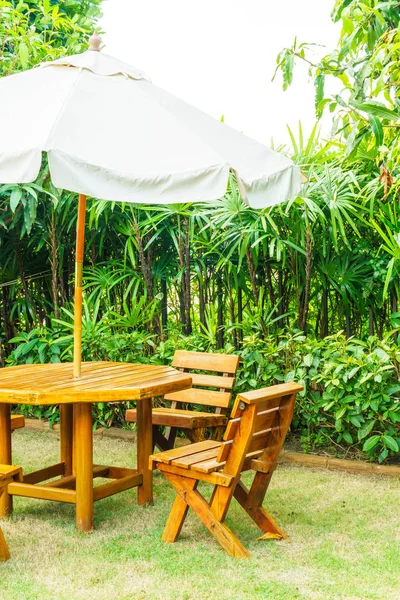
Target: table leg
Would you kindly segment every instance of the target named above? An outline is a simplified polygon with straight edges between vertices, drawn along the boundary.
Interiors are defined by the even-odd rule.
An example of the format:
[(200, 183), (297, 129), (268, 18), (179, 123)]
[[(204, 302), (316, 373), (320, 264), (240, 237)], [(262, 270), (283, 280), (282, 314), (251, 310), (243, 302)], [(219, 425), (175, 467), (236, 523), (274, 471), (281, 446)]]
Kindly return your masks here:
[(149, 468), (149, 457), (152, 453), (153, 449), (152, 434), (152, 399), (148, 398), (138, 401), (136, 406), (137, 410), (137, 462), (138, 470), (143, 476), (143, 481), (142, 485), (138, 486), (138, 504), (144, 504), (153, 505), (152, 476), (152, 472)]
[(73, 404), (64, 404), (60, 406), (60, 461), (65, 463), (65, 470), (64, 475), (68, 476), (72, 474), (72, 459), (73, 437)]
[(92, 407), (90, 403), (74, 404), (74, 442), (76, 478), (76, 524), (78, 531), (89, 532), (93, 529), (93, 449), (92, 426)]
[[(0, 464), (10, 465), (12, 464), (11, 439), (11, 419), (10, 404), (0, 403)], [(0, 497), (0, 518), (12, 514), (12, 497), (5, 491)]]

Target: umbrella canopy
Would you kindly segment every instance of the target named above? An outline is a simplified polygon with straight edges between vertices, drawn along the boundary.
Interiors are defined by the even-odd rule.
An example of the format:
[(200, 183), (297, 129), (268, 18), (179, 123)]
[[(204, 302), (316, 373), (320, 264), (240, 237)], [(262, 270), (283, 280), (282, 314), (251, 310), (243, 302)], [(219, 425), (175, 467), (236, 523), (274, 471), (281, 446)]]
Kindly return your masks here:
[(66, 57), (0, 80), (0, 183), (26, 183), (34, 181), (39, 173), (43, 152), (47, 152), (52, 181), (56, 187), (107, 200), (146, 203), (172, 203), (214, 200), (225, 194), (230, 169), (236, 173), (243, 199), (253, 207), (260, 208), (280, 203), (296, 195), (300, 186), (300, 170), (286, 157), (249, 138), (154, 85), (141, 71), (103, 53), (89, 50), (82, 54)]
[(0, 183), (13, 184), (33, 182), (39, 174), (43, 152), (47, 153), (52, 182), (56, 187), (79, 193), (76, 258), (74, 350), (74, 375), (80, 376), (81, 358), (82, 267), (86, 195), (112, 201), (147, 203), (169, 203), (209, 201), (222, 197), (226, 192), (230, 170), (235, 173), (243, 200), (253, 207), (261, 208), (280, 203), (298, 194), (300, 187), (300, 170), (289, 159), (238, 132), (154, 85), (141, 71), (99, 51), (101, 39), (96, 34), (90, 39), (89, 51), (54, 61), (0, 80)]

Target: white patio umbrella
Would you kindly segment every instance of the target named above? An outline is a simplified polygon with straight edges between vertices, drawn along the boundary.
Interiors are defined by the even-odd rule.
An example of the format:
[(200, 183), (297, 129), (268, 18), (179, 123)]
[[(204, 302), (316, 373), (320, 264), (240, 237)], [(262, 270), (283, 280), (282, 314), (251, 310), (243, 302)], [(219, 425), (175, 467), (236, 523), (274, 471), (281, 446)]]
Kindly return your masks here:
[(54, 186), (79, 194), (76, 259), (74, 348), (74, 375), (80, 376), (81, 363), (82, 266), (86, 195), (112, 201), (165, 204), (216, 200), (225, 194), (230, 171), (234, 171), (243, 200), (256, 209), (278, 204), (298, 194), (300, 187), (300, 171), (289, 159), (240, 133), (156, 86), (141, 71), (99, 51), (101, 40), (95, 33), (90, 40), (89, 50), (81, 54), (66, 57), (0, 80), (0, 183), (15, 184), (33, 182), (39, 174), (43, 152), (47, 152), (51, 178)]

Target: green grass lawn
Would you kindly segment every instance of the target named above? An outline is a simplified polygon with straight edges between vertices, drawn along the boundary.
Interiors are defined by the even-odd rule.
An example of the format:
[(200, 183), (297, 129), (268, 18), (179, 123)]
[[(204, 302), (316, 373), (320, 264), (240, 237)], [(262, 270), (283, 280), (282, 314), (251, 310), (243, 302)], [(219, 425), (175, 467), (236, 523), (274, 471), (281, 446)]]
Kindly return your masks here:
[[(234, 559), (227, 556), (195, 517), (190, 513), (178, 543), (165, 545), (160, 538), (174, 495), (168, 484), (159, 474), (155, 475), (155, 505), (145, 508), (136, 505), (136, 492), (131, 490), (95, 503), (95, 532), (88, 535), (75, 532), (73, 506), (16, 497), (14, 516), (1, 522), (13, 557), (0, 565), (0, 600), (144, 600), (150, 599), (203, 600), (210, 599), (243, 600), (257, 598), (279, 600), (305, 599), (400, 600), (400, 538), (399, 521), (400, 481), (387, 478), (359, 476), (282, 466), (275, 474), (264, 505), (291, 536), (291, 542), (256, 541), (260, 533), (234, 500), (227, 521), (253, 555), (248, 559)], [(15, 464), (23, 464), (26, 472), (58, 461), (58, 435), (18, 431), (13, 434)], [(94, 442), (96, 463), (130, 466), (135, 463), (135, 447), (123, 440), (99, 439)]]

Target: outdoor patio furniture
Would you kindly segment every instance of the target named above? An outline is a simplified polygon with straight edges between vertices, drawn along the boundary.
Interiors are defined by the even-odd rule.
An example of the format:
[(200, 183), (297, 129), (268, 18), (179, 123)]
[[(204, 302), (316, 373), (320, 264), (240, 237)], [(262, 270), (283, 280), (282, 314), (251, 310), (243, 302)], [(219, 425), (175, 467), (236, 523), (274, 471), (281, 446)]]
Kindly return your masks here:
[[(64, 502), (76, 505), (76, 524), (79, 531), (90, 531), (93, 527), (93, 502), (136, 486), (138, 486), (138, 504), (152, 503), (152, 474), (149, 468), (149, 456), (152, 451), (152, 397), (191, 387), (191, 376), (167, 366), (104, 362), (82, 363), (82, 376), (74, 379), (72, 363), (22, 365), (0, 370), (0, 463), (11, 464), (11, 429), (10, 404), (49, 405), (60, 405), (60, 437), (61, 455), (59, 463), (23, 476), (22, 481), (10, 483), (0, 498), (0, 517), (12, 512), (12, 496), (22, 496)], [(93, 464), (92, 439), (92, 403), (105, 402), (120, 402), (127, 400), (137, 400), (138, 415), (137, 440), (137, 469), (131, 469)], [(109, 482), (93, 488), (94, 477), (110, 478)]]
[[(0, 498), (4, 492), (5, 493), (7, 486), (14, 481), (22, 481), (22, 471), (21, 467), (0, 464)], [(9, 551), (1, 527), (0, 529), (0, 561), (4, 561), (10, 558)]]
[[(178, 350), (173, 356), (172, 366), (187, 372), (191, 372), (193, 388), (171, 393), (164, 396), (164, 400), (171, 402), (171, 407), (153, 408), (153, 446), (157, 446), (161, 450), (173, 449), (178, 428), (182, 429), (187, 437), (193, 442), (197, 442), (204, 438), (204, 434), (207, 427), (222, 429), (228, 421), (226, 414), (231, 400), (239, 359), (238, 355), (229, 355), (201, 352), (193, 352)], [(183, 405), (211, 407), (213, 412), (194, 410), (187, 410), (177, 407)], [(137, 415), (135, 409), (126, 410), (126, 420), (130, 422), (136, 422)], [(160, 427), (166, 427), (166, 433), (162, 435)], [(218, 373), (219, 375), (204, 373), (204, 371), (211, 373)], [(197, 371), (202, 371), (201, 375)]]
[[(263, 501), (281, 449), (292, 418), (296, 395), (303, 387), (295, 383), (286, 383), (238, 395), (222, 442), (208, 440), (152, 455), (149, 460), (151, 468), (160, 470), (176, 490), (177, 494), (162, 537), (165, 542), (172, 543), (179, 537), (189, 506), (229, 555), (237, 557), (248, 557), (249, 553), (232, 531), (224, 523), (233, 495), (264, 534), (260, 539), (272, 538), (277, 539), (286, 538), (287, 534), (282, 530), (262, 506)], [(215, 486), (209, 503), (197, 490), (198, 481), (207, 481)], [(250, 490), (240, 481), (241, 473), (252, 469), (255, 473)]]

